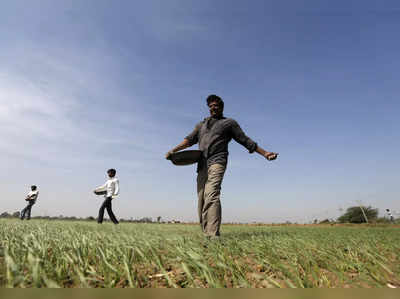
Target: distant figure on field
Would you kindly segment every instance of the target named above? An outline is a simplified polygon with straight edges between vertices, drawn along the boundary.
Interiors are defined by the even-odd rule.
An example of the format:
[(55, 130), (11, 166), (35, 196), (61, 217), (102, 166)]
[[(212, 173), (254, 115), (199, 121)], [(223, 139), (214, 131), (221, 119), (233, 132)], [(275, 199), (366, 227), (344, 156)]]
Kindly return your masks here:
[(28, 203), (28, 204), (21, 212), (20, 219), (23, 220), (25, 219), (25, 215), (27, 220), (30, 220), (31, 216), (31, 211), (32, 207), (35, 203), (38, 197), (39, 191), (37, 190), (37, 186), (33, 185), (31, 186), (31, 190), (27, 195), (25, 199)]
[(218, 95), (209, 95), (206, 100), (211, 115), (197, 124), (192, 132), (178, 145), (166, 154), (166, 159), (170, 159), (172, 153), (177, 152), (198, 143), (199, 148), (202, 152), (202, 157), (198, 163), (197, 173), (198, 213), (201, 227), (203, 232), (208, 238), (213, 237), (217, 237), (220, 235), (221, 213), (220, 192), (222, 182), (227, 165), (228, 159), (228, 143), (233, 139), (248, 149), (250, 153), (257, 152), (268, 160), (276, 160), (278, 153), (266, 151), (255, 142), (244, 134), (238, 123), (234, 119), (223, 117), (224, 102)]
[(119, 223), (114, 214), (112, 210), (112, 200), (118, 196), (119, 192), (119, 180), (115, 177), (116, 173), (116, 169), (110, 169), (106, 171), (109, 177), (105, 184), (95, 189), (94, 192), (97, 195), (104, 195), (105, 199), (103, 203), (100, 208), (98, 218), (97, 220), (100, 225), (103, 221), (104, 211), (106, 208), (111, 221), (115, 224)]
[(393, 223), (394, 223), (394, 217), (389, 209), (386, 209), (387, 214), (390, 222)]

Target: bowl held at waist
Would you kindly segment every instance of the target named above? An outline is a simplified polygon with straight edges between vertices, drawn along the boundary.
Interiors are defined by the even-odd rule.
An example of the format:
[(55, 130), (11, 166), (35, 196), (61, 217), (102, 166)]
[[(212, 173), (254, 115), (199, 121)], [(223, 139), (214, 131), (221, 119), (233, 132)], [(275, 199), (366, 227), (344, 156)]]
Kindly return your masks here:
[(108, 191), (102, 190), (96, 190), (93, 192), (97, 195), (105, 195), (107, 192)]
[(171, 154), (169, 158), (174, 165), (182, 166), (185, 165), (190, 165), (199, 162), (202, 156), (202, 151), (198, 150), (189, 150), (185, 151), (182, 151)]

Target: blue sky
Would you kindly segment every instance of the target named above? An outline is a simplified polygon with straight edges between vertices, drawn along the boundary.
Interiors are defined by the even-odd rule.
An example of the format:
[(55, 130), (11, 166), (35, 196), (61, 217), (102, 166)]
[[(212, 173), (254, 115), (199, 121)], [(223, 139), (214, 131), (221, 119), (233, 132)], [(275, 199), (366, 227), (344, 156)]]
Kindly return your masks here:
[(268, 162), (257, 154), (248, 154), (247, 150), (233, 141), (230, 145), (230, 159), (222, 190), (223, 222), (279, 222), (288, 220), (302, 222), (339, 216), (340, 210), (360, 202), (366, 205), (400, 211), (398, 186), (400, 113), (399, 58), (400, 3), (395, 1), (240, 1), (137, 1), (42, 1), (10, 1), (0, 3), (0, 154), (2, 190), (2, 211), (18, 211), (25, 205), (23, 199), (32, 184), (38, 184), (41, 194), (33, 213), (37, 215), (61, 215), (96, 216), (101, 200), (92, 194), (92, 189), (106, 181), (105, 170), (112, 167), (117, 169), (121, 184), (121, 195), (114, 203), (115, 215), (126, 218), (153, 217), (161, 216), (165, 219), (196, 220), (195, 166), (175, 167), (163, 155), (190, 133), (196, 123), (208, 115), (205, 99), (211, 92), (220, 95), (225, 100), (225, 115), (236, 119), (247, 134), (265, 149), (281, 153), (278, 161)]

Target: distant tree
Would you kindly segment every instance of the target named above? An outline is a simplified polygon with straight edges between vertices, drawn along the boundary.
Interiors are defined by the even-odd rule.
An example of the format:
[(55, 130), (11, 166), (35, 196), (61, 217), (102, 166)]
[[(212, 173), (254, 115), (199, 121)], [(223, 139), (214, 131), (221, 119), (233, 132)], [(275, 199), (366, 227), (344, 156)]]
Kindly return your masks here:
[(157, 218), (157, 222), (160, 223), (161, 221), (161, 216), (158, 216)]
[(15, 211), (12, 215), (12, 217), (17, 218), (21, 217), (20, 216), (20, 212), (18, 210), (16, 213)]
[(338, 218), (337, 221), (341, 223), (366, 223), (365, 216), (366, 216), (369, 222), (374, 222), (377, 220), (378, 213), (378, 209), (377, 208), (373, 208), (370, 206), (367, 207), (363, 206), (354, 206), (348, 208), (345, 213)]

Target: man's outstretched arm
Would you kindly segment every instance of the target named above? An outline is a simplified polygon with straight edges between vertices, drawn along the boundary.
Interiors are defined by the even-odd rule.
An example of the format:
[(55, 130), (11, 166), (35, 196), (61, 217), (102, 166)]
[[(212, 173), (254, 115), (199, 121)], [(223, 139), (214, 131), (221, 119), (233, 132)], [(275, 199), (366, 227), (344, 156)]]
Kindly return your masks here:
[(232, 132), (234, 140), (241, 144), (248, 149), (250, 153), (257, 152), (268, 160), (271, 161), (276, 159), (278, 155), (278, 153), (270, 152), (265, 150), (257, 145), (258, 144), (245, 135), (243, 131), (240, 127), (238, 123), (234, 120), (232, 127)]
[(278, 154), (279, 153), (271, 152), (267, 151), (262, 148), (258, 146), (257, 145), (256, 152), (258, 153), (264, 157), (268, 160), (271, 161), (271, 160), (275, 160), (277, 158)]
[(165, 157), (167, 158), (165, 159), (169, 159), (169, 158), (171, 154), (187, 148), (191, 146), (191, 145), (188, 139), (185, 138), (182, 142), (172, 149), (166, 153)]
[(171, 154), (187, 148), (197, 143), (198, 141), (198, 136), (201, 125), (201, 123), (198, 123), (195, 127), (195, 129), (186, 137), (185, 137), (183, 141), (174, 148), (166, 153), (165, 157), (167, 158), (165, 159), (169, 159)]

